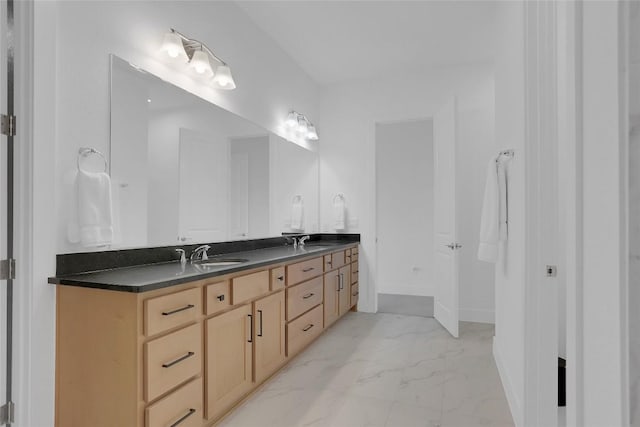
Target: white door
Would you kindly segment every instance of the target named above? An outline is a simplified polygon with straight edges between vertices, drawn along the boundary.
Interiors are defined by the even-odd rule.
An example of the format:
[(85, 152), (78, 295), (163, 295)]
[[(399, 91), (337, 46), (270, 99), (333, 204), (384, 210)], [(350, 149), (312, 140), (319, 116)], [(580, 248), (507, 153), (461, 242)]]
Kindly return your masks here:
[(458, 276), (458, 257), (459, 245), (456, 239), (456, 147), (457, 143), (456, 128), (456, 117), (457, 111), (455, 97), (445, 104), (442, 108), (434, 117), (434, 235), (434, 269), (435, 293), (434, 316), (454, 337), (458, 337), (459, 305), (458, 295), (459, 291)]
[(179, 241), (197, 243), (223, 241), (227, 239), (228, 219), (228, 186), (229, 143), (224, 138), (213, 135), (204, 136), (185, 129), (180, 129), (179, 167)]

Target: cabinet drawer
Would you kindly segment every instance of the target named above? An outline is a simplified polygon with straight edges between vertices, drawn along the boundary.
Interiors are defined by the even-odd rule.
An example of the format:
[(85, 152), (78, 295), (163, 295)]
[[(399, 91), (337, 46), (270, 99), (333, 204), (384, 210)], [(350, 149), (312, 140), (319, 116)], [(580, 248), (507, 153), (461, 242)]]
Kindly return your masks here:
[(269, 282), (270, 278), (268, 269), (266, 270), (238, 277), (232, 279), (232, 304), (236, 305), (260, 296), (269, 292)]
[(352, 284), (358, 282), (359, 266), (358, 262), (356, 261), (351, 264), (351, 282)]
[(145, 335), (150, 336), (194, 321), (201, 312), (201, 292), (199, 288), (195, 288), (171, 294), (149, 299), (144, 302), (144, 325)]
[(357, 246), (351, 249), (351, 251), (352, 255), (357, 254), (355, 255), (359, 254), (359, 249)]
[(289, 286), (294, 285), (322, 274), (323, 270), (323, 258), (321, 257), (286, 266), (287, 283)]
[(201, 372), (202, 349), (202, 333), (200, 324), (196, 324), (156, 339), (145, 344), (145, 396), (147, 403), (192, 377), (196, 376)]
[(350, 301), (350, 305), (353, 306), (358, 303), (359, 295), (359, 287), (358, 283), (354, 283), (356, 284), (351, 285), (351, 289), (350, 296), (351, 294)]
[(323, 328), (323, 305), (320, 305), (287, 325), (287, 355), (290, 356), (297, 353), (322, 332)]
[(351, 249), (347, 249), (345, 252), (345, 263), (351, 263), (352, 261), (352, 257), (351, 259), (352, 254)]
[(359, 255), (356, 251), (355, 255), (353, 252), (351, 256), (351, 261), (354, 262), (358, 261), (359, 257)]
[(342, 250), (344, 251), (337, 252), (332, 254), (332, 266), (335, 270), (335, 268), (339, 268), (345, 265), (346, 263), (346, 251)]
[(287, 300), (286, 304), (287, 310), (287, 320), (292, 320), (313, 307), (323, 302), (323, 279), (322, 276), (289, 288), (287, 290)]
[(271, 289), (272, 291), (284, 288), (286, 283), (285, 268), (284, 266), (271, 269)]
[(223, 310), (229, 307), (231, 303), (230, 286), (229, 281), (224, 281), (215, 283), (205, 286), (206, 315), (210, 315)]
[(146, 427), (165, 427), (169, 426), (184, 427), (201, 427), (203, 418), (202, 407), (203, 403), (202, 398), (203, 394), (202, 383), (202, 379), (200, 378), (194, 380), (162, 399), (150, 406), (146, 410)]

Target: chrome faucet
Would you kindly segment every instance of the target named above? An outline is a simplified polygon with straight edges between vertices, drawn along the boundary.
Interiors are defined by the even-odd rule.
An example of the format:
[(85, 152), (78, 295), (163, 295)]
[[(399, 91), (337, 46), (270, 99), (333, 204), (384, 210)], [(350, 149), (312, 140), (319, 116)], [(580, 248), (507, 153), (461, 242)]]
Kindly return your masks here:
[(202, 245), (195, 249), (190, 256), (190, 260), (193, 264), (193, 262), (198, 260), (198, 258), (203, 261), (208, 259), (207, 251), (211, 248), (210, 247), (209, 245)]
[(309, 235), (305, 235), (300, 237), (299, 236), (298, 243), (300, 247), (304, 247), (305, 243), (310, 237)]
[(180, 253), (180, 262), (182, 267), (184, 267), (186, 264), (186, 259), (185, 250), (180, 248), (178, 248), (174, 250), (176, 251), (179, 255)]

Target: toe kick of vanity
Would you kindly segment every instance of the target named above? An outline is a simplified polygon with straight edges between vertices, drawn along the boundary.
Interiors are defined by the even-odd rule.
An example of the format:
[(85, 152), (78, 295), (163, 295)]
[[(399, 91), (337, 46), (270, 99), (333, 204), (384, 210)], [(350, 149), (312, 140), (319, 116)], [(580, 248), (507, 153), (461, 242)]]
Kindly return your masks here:
[(57, 286), (56, 427), (112, 426), (157, 427), (163, 426), (200, 427), (215, 425), (297, 354), (303, 350), (327, 328), (349, 310), (356, 310), (358, 298), (358, 244), (346, 244), (332, 252), (262, 267), (139, 293), (71, 286)]

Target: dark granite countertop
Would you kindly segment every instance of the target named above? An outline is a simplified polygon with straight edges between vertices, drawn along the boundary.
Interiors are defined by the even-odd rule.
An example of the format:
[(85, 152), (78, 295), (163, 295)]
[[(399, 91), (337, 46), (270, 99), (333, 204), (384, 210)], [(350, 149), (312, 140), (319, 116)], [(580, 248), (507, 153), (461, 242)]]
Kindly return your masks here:
[(289, 262), (316, 255), (320, 256), (338, 250), (352, 246), (359, 242), (334, 242), (321, 241), (308, 244), (303, 248), (295, 249), (291, 246), (279, 246), (239, 252), (224, 253), (209, 257), (209, 261), (217, 258), (230, 259), (247, 259), (242, 264), (218, 266), (205, 266), (188, 262), (183, 268), (178, 261), (134, 266), (74, 274), (56, 276), (49, 279), (50, 284), (75, 286), (137, 293), (149, 291), (197, 280), (230, 274), (278, 263)]

